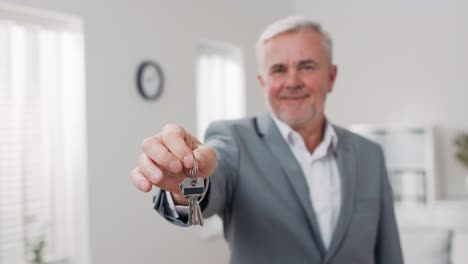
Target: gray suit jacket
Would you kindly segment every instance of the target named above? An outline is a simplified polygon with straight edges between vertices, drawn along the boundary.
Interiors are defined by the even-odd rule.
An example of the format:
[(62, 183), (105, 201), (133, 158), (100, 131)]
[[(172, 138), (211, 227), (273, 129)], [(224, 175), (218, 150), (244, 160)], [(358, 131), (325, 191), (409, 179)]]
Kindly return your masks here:
[[(214, 122), (207, 131), (205, 143), (215, 148), (218, 155), (218, 166), (211, 178), (210, 188), (202, 204), (203, 213), (205, 218), (218, 213), (223, 220), (224, 235), (229, 244), (231, 252), (230, 262), (242, 264), (253, 263), (284, 263), (371, 264), (398, 264), (403, 263), (396, 221), (395, 220), (391, 188), (388, 181), (382, 150), (377, 144), (341, 128), (334, 126), (338, 137), (336, 157), (342, 182), (342, 207), (330, 246), (327, 251), (324, 246), (320, 234), (317, 220), (310, 199), (307, 183), (299, 164), (268, 113), (263, 113), (256, 117), (233, 121)], [(168, 208), (164, 192), (160, 192), (155, 197), (155, 207), (169, 222), (185, 226), (186, 219), (175, 218)]]

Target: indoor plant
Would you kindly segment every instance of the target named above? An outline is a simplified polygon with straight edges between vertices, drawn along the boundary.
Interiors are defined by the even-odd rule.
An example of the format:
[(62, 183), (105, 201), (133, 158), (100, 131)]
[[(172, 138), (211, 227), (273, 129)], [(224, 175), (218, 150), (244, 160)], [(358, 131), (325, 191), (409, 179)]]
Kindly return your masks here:
[[(468, 170), (468, 133), (464, 133), (460, 134), (456, 137), (454, 142), (456, 147), (456, 152), (455, 156), (458, 161)], [(468, 192), (468, 173), (466, 173), (465, 176), (465, 184)]]

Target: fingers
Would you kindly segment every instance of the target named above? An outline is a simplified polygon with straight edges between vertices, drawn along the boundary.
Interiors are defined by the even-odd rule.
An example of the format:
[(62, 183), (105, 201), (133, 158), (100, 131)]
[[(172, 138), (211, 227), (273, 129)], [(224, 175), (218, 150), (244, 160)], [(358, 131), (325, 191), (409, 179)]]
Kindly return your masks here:
[(143, 151), (138, 162), (138, 167), (131, 171), (130, 177), (135, 186), (140, 190), (144, 192), (150, 191), (153, 185), (176, 194), (180, 194), (179, 184), (184, 178), (188, 176), (187, 172), (184, 168), (192, 168), (194, 165), (194, 156), (197, 160), (200, 177), (207, 178), (213, 173), (216, 166), (217, 155), (213, 148), (202, 145), (199, 141), (180, 126), (171, 124), (173, 125), (166, 125), (160, 133), (154, 136), (146, 138), (142, 144)]
[(144, 192), (148, 192), (152, 189), (152, 185), (150, 181), (140, 172), (138, 168), (136, 168), (132, 170), (130, 174), (130, 177), (134, 185), (140, 190)]
[(163, 179), (163, 173), (160, 168), (158, 168), (148, 156), (144, 153), (142, 153), (139, 160), (138, 165), (139, 172), (143, 174), (152, 184), (159, 185)]
[(192, 150), (196, 148), (200, 143), (198, 140), (187, 132), (182, 127), (173, 124), (169, 124), (164, 127), (161, 134), (161, 138), (163, 143), (168, 149), (171, 152), (177, 157), (179, 161), (182, 161), (184, 166), (188, 168), (193, 167), (193, 157)]
[(193, 157), (192, 150), (200, 145), (200, 141), (199, 141), (188, 133), (181, 127), (177, 125), (171, 124), (165, 126), (161, 133), (157, 134), (156, 136), (145, 139), (142, 146), (144, 151), (149, 158), (162, 167), (175, 173), (179, 173), (183, 167), (189, 168), (193, 167)]
[(166, 147), (158, 136), (154, 136), (156, 137), (151, 137), (144, 140), (142, 148), (147, 157), (148, 157), (157, 164), (166, 169), (175, 173), (179, 173), (182, 169), (182, 165), (178, 158), (172, 153)]
[(131, 177), (134, 184), (137, 188), (141, 190), (146, 192), (151, 190), (151, 185), (155, 185), (160, 188), (169, 191), (173, 193), (178, 193), (181, 191), (178, 187), (180, 183), (185, 177), (185, 175), (181, 173), (177, 174), (160, 168), (144, 153), (142, 153), (138, 163), (138, 167), (134, 169), (131, 173)]

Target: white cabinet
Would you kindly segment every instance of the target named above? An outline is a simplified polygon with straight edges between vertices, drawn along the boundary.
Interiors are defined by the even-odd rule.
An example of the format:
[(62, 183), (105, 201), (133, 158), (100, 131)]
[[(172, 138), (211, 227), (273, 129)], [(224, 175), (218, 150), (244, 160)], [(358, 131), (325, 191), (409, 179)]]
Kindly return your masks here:
[(378, 143), (382, 146), (384, 152), (389, 178), (393, 189), (395, 201), (404, 204), (423, 204), (432, 203), (436, 198), (436, 189), (434, 171), (434, 141), (433, 130), (430, 126), (386, 125), (376, 125), (363, 124), (359, 125), (351, 125), (350, 130)]

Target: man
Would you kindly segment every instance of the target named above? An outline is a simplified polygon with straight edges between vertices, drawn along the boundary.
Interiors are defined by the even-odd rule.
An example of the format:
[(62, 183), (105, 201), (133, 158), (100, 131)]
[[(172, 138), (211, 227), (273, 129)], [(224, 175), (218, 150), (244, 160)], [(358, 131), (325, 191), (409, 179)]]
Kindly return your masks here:
[[(332, 62), (331, 40), (318, 24), (302, 18), (294, 17), (277, 21), (268, 27), (260, 37), (257, 46), (259, 69), (258, 79), (263, 90), (270, 110), (251, 118), (213, 123), (206, 132), (205, 145), (201, 143), (178, 125), (167, 125), (159, 134), (145, 139), (139, 165), (131, 173), (132, 182), (141, 190), (147, 192), (153, 184), (163, 189), (156, 196), (155, 207), (167, 220), (180, 225), (186, 225), (186, 200), (177, 187), (185, 176), (183, 167), (193, 168), (193, 156), (197, 159), (201, 176), (212, 180), (209, 189), (201, 204), (205, 218), (218, 213), (223, 220), (225, 237), (231, 249), (231, 263), (343, 263), (350, 264), (387, 263), (398, 264), (403, 262), (395, 217), (391, 190), (387, 177), (382, 151), (378, 145), (337, 126), (332, 125), (325, 117), (324, 108), (326, 97), (332, 90), (337, 74), (337, 67)], [(195, 143), (190, 148), (188, 142)]]

